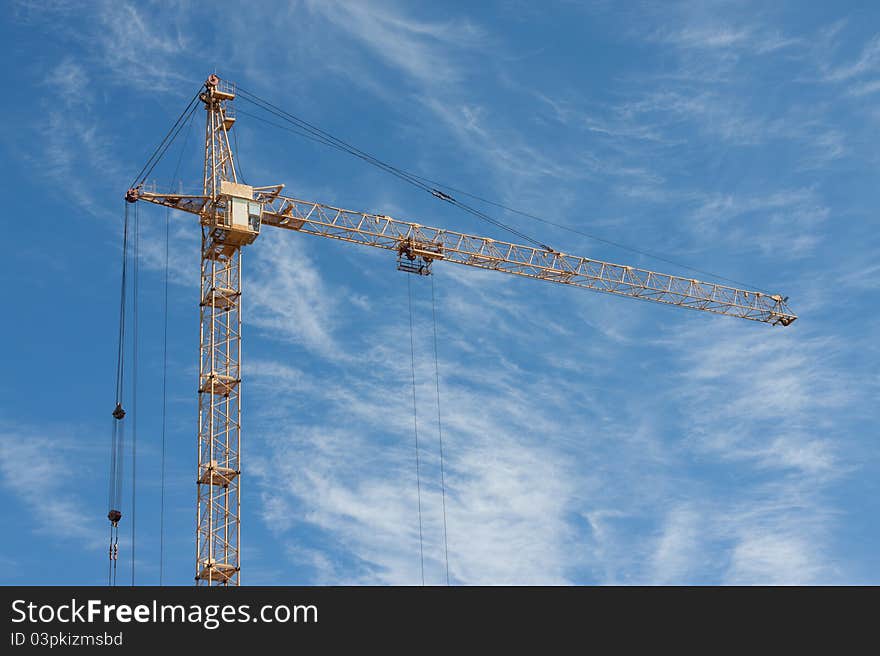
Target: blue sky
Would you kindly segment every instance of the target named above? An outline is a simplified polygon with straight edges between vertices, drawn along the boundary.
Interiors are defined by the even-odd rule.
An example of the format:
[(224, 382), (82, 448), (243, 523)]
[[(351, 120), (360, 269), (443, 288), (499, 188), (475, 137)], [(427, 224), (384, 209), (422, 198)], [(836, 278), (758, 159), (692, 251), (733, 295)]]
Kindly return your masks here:
[[(101, 585), (106, 575), (106, 495), (123, 202), (126, 186), (208, 72), (222, 76), (398, 166), (599, 236), (788, 295), (799, 321), (783, 329), (454, 266), (435, 266), (451, 579), (454, 584), (880, 583), (877, 428), (878, 130), (880, 126), (880, 10), (872, 3), (481, 3), (311, 2), (234, 4), (94, 2), (90, 4), (13, 2), (2, 18), (3, 77), (2, 168), (6, 193), (3, 343), (7, 346), (0, 383), (0, 491), (6, 535), (0, 547), (0, 582)], [(244, 584), (416, 583), (420, 582), (406, 281), (389, 253), (268, 229), (245, 253), (243, 580)], [(284, 183), (294, 196), (504, 239), (509, 236), (351, 158), (241, 116), (237, 124), (240, 168), (252, 184)], [(191, 584), (194, 558), (198, 228), (191, 216), (171, 216), (165, 582)], [(141, 209), (141, 258), (137, 583), (158, 582), (164, 210), (146, 206)], [(432, 356), (430, 281), (413, 277), (426, 582), (445, 582)], [(560, 250), (677, 274), (676, 267), (514, 215), (498, 217)], [(154, 172), (159, 184), (172, 184), (175, 157), (181, 156), (182, 185), (200, 184), (200, 121)], [(121, 567), (129, 566), (128, 524), (122, 520)]]

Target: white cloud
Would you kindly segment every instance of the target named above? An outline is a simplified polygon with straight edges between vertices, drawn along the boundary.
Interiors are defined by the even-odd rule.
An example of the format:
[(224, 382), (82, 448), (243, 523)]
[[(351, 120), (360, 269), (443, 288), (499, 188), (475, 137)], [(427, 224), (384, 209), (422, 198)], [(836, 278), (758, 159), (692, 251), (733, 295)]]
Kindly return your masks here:
[(60, 101), (69, 109), (82, 105), (89, 106), (92, 101), (94, 92), (90, 78), (85, 68), (71, 56), (67, 56), (48, 74), (44, 82), (54, 100)]
[(728, 244), (740, 244), (743, 249), (756, 250), (786, 258), (803, 256), (813, 250), (820, 240), (820, 228), (830, 214), (829, 208), (823, 204), (818, 194), (813, 189), (790, 189), (770, 192), (766, 195), (697, 194), (691, 216), (691, 225), (702, 243), (707, 243), (723, 237)]
[(699, 572), (704, 571), (704, 564), (699, 557), (705, 547), (701, 538), (705, 530), (704, 518), (692, 509), (684, 506), (672, 509), (666, 518), (652, 557), (653, 581), (662, 584), (671, 584), (689, 580)]
[(872, 94), (880, 91), (880, 80), (875, 79), (853, 86), (850, 92), (851, 93), (856, 96), (862, 96)]
[(806, 539), (777, 534), (771, 531), (766, 534), (761, 534), (747, 537), (738, 543), (733, 550), (730, 567), (725, 582), (736, 585), (748, 584), (771, 585), (802, 585), (814, 582), (820, 570), (816, 567), (815, 545)]
[(880, 69), (880, 34), (864, 45), (858, 57), (852, 61), (832, 67), (827, 67), (824, 74), (824, 80), (832, 82), (844, 82), (863, 75), (877, 73)]
[(310, 10), (328, 20), (339, 30), (347, 33), (386, 64), (401, 71), (423, 86), (445, 86), (459, 81), (462, 76), (461, 67), (456, 64), (457, 52), (463, 49), (471, 49), (485, 38), (481, 30), (467, 20), (425, 21), (412, 18), (392, 4), (345, 2), (319, 0), (306, 3)]
[(0, 433), (0, 481), (24, 506), (34, 518), (31, 527), (37, 534), (47, 534), (57, 540), (72, 540), (91, 546), (97, 545), (104, 530), (98, 531), (101, 515), (93, 516), (85, 513), (83, 499), (77, 494), (71, 494), (71, 488), (88, 468), (81, 451), (71, 437), (58, 435), (42, 435), (27, 431), (10, 429), (7, 425)]
[(855, 388), (852, 378), (844, 375), (836, 360), (838, 351), (827, 338), (803, 336), (798, 329), (748, 330), (714, 321), (716, 326), (710, 331), (697, 327), (674, 337), (674, 348), (682, 362), (681, 383), (675, 387), (676, 395), (687, 400), (687, 435), (697, 449), (713, 453), (725, 460), (748, 460), (761, 467), (789, 469), (820, 479), (840, 473), (833, 446), (834, 427), (823, 419), (830, 410), (847, 405)]
[(181, 10), (172, 4), (158, 4), (149, 9), (143, 5), (125, 1), (111, 0), (102, 3), (98, 16), (99, 20), (98, 26), (88, 37), (96, 55), (96, 62), (119, 82), (134, 84), (153, 91), (177, 91), (181, 85), (190, 82), (179, 67), (180, 57), (187, 53), (188, 47), (185, 35), (178, 22)]
[(653, 37), (661, 42), (685, 50), (700, 50), (699, 56), (706, 56), (706, 51), (716, 50), (730, 52), (736, 52), (741, 55), (763, 55), (802, 44), (801, 38), (788, 37), (777, 30), (765, 29), (758, 25), (736, 26), (729, 23), (692, 21), (686, 27), (675, 29), (662, 29)]
[(332, 294), (326, 289), (321, 277), (299, 239), (275, 239), (262, 240), (244, 255), (255, 259), (252, 269), (252, 279), (247, 281), (243, 293), (246, 297), (246, 321), (262, 330), (273, 339), (298, 341), (326, 357), (338, 358), (344, 355), (338, 342), (333, 335), (337, 304)]

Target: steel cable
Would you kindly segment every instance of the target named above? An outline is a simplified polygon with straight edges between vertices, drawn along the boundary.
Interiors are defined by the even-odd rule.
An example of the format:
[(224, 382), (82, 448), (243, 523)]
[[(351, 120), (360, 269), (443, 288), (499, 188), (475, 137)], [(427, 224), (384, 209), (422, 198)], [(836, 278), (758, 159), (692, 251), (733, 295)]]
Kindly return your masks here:
[(707, 270), (690, 266), (661, 255), (633, 247), (586, 232), (486, 198), (391, 165), (361, 150), (302, 119), (239, 87), (243, 99), (296, 127), (292, 129), (253, 114), (239, 110), (243, 114), (311, 140), (357, 157), (431, 194), (435, 197), (546, 250), (554, 250), (545, 244), (480, 210), (462, 202), (440, 190), (445, 189), (512, 213), (627, 251), (712, 278), (768, 293), (772, 293), (755, 285), (720, 275)]
[(186, 121), (194, 112), (197, 107), (194, 103), (198, 100), (201, 88), (190, 101), (169, 130), (163, 139), (150, 156), (130, 185), (133, 188), (143, 183), (148, 176), (176, 138), (180, 131)]
[(407, 289), (409, 317), (411, 355), (412, 389), (416, 464), (417, 484), (417, 495), (418, 511), (421, 578), (422, 586), (425, 586), (424, 559), (422, 519), (421, 500), (420, 465), (416, 389), (414, 330), (413, 317), (411, 285), (409, 276), (407, 276)]
[(139, 343), (138, 335), (139, 327), (138, 305), (139, 291), (139, 209), (136, 203), (134, 209), (134, 236), (133, 259), (132, 302), (132, 398), (131, 415), (132, 455), (131, 522), (131, 586), (135, 586), (136, 544), (136, 533), (137, 435), (137, 405), (138, 393), (137, 389), (138, 375)]
[(450, 583), (447, 527), (446, 494), (443, 440), (441, 413), (440, 385), (438, 355), (437, 321), (434, 276), (430, 276), (431, 280), (431, 290), (433, 333), (433, 347), (437, 412), (438, 434), (440, 466), (443, 525), (444, 554), (445, 560), (446, 586)]

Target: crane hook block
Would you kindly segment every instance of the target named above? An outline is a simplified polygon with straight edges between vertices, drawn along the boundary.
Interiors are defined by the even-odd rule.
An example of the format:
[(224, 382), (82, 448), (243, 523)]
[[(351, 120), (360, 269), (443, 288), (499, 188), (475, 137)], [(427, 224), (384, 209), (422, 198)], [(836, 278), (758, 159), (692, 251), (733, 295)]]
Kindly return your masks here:
[(125, 416), (125, 412), (122, 407), (121, 403), (117, 403), (117, 404), (112, 414), (113, 417), (118, 420), (122, 420)]
[(112, 508), (108, 513), (107, 517), (115, 527), (119, 521), (122, 517), (122, 513), (118, 510)]

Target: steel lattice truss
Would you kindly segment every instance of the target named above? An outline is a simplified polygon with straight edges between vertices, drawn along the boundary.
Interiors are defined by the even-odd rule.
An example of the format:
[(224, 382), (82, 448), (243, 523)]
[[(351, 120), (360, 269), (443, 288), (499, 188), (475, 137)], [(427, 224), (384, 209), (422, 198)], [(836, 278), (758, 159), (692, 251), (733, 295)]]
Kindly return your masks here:
[(206, 583), (237, 583), (239, 568), (240, 505), (239, 490), (241, 425), (240, 384), (241, 317), (239, 304), (241, 285), (241, 249), (236, 250), (231, 257), (221, 260), (212, 257), (209, 234), (203, 236), (203, 253), (201, 273), (199, 401), (197, 555), (197, 580)]
[[(788, 325), (797, 319), (782, 297), (663, 273), (566, 254), (557, 251), (512, 243), (399, 220), (386, 216), (348, 210), (280, 195), (280, 187), (256, 188), (256, 198), (263, 203), (262, 224), (389, 250), (429, 262), (439, 260), (590, 289), (602, 292), (778, 325)], [(211, 198), (141, 192), (144, 200), (199, 214), (211, 203)]]

